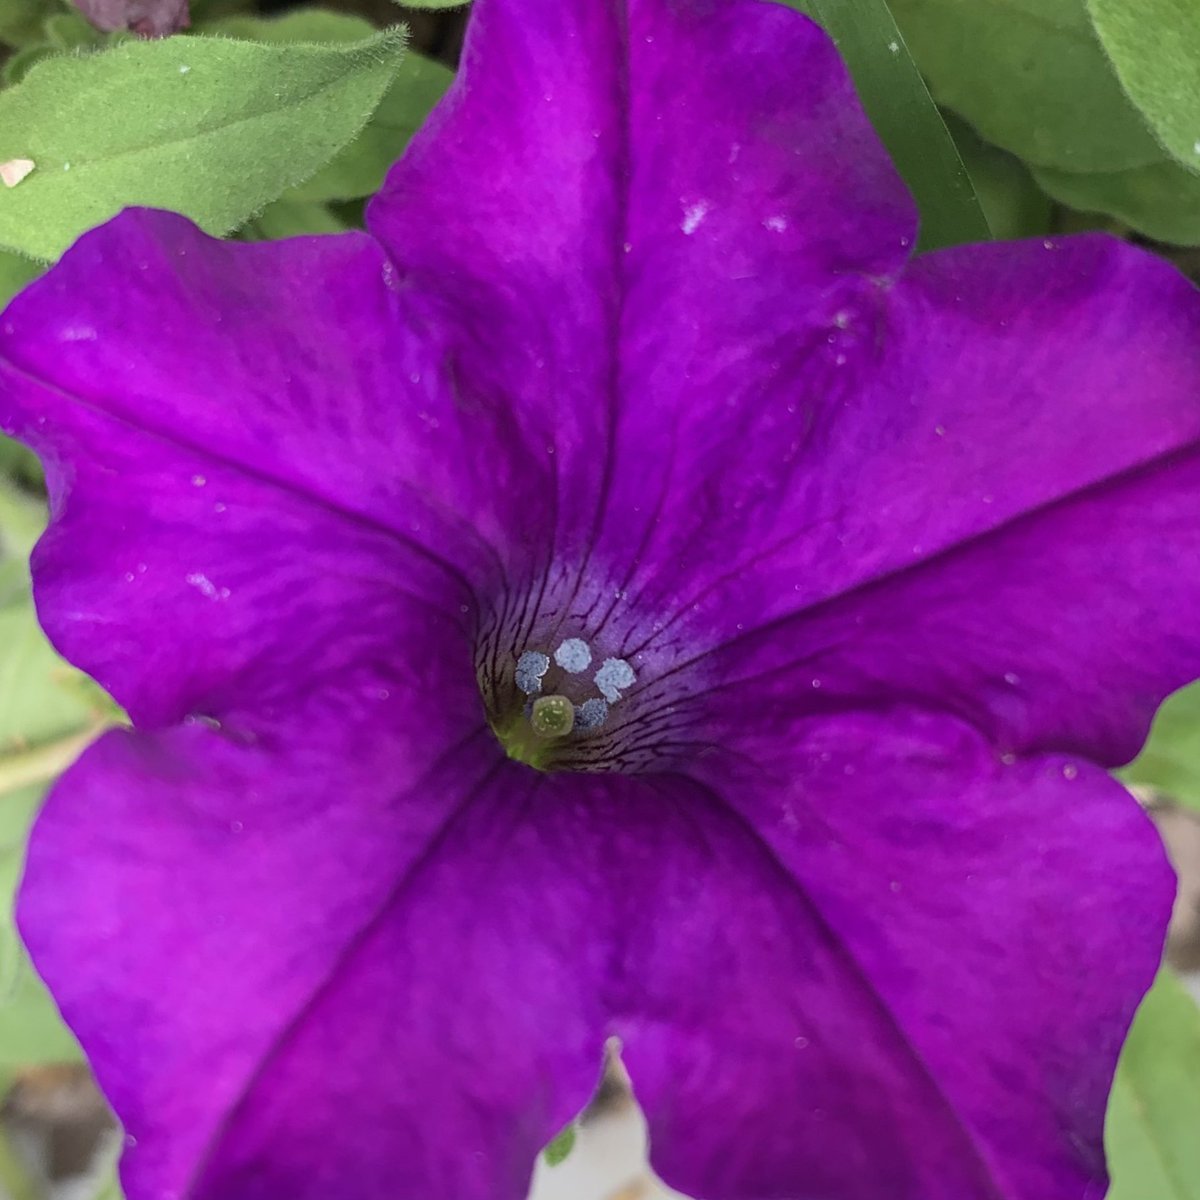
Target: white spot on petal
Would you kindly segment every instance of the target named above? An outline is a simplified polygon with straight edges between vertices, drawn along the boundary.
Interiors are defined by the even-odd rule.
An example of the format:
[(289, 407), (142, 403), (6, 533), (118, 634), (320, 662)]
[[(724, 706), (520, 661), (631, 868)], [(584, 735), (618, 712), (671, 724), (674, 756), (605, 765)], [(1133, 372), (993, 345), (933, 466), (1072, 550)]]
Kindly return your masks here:
[(771, 216), (766, 218), (763, 222), (764, 227), (770, 231), (782, 233), (788, 228), (788, 222), (786, 217), (782, 216)]
[(218, 588), (207, 576), (202, 573), (197, 572), (186, 575), (185, 581), (210, 599), (223, 600), (229, 598), (230, 592), (228, 588)]
[(684, 218), (681, 224), (681, 230), (686, 235), (691, 235), (698, 229), (707, 216), (710, 210), (710, 206), (707, 201), (701, 201), (686, 208), (684, 214)]
[(60, 343), (96, 341), (98, 335), (94, 327), (86, 325), (69, 325), (60, 330), (58, 336)]

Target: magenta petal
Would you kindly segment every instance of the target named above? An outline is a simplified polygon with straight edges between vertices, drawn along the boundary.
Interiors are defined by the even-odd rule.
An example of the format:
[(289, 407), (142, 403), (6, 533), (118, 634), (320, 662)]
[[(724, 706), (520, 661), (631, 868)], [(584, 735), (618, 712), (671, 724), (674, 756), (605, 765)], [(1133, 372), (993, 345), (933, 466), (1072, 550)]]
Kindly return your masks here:
[[(626, 559), (668, 484), (714, 466), (708, 450), (733, 429), (721, 423), (699, 444), (682, 446), (675, 476), (669, 475), (676, 427), (699, 418), (698, 404), (719, 394), (734, 413), (757, 400), (783, 359), (791, 361), (836, 312), (839, 288), (897, 271), (916, 232), (913, 205), (857, 102), (847, 73), (825, 33), (794, 11), (758, 0), (709, 3), (696, 0), (481, 0), (475, 5), (458, 83), (390, 175), (368, 215), (404, 283), (441, 303), (452, 370), (475, 394), (508, 396), (531, 445), (552, 451), (558, 471), (558, 555)], [(611, 540), (590, 544), (599, 525)], [(628, 485), (638, 496), (614, 495)]]
[[(754, 1200), (800, 1194), (853, 1200), (1100, 1200), (1105, 1191), (1102, 1131), (1108, 1089), (1124, 1032), (1156, 969), (1174, 885), (1155, 831), (1122, 787), (1093, 767), (1055, 756), (1005, 764), (974, 731), (940, 717), (896, 711), (822, 719), (794, 729), (790, 750), (772, 733), (743, 745), (763, 766), (749, 769), (718, 758), (701, 768), (752, 830), (763, 857), (755, 869), (715, 840), (712, 860), (686, 898), (688, 944), (660, 944), (641, 981), (657, 1020), (627, 1036), (626, 1058), (649, 1116), (655, 1163), (673, 1185), (709, 1200)], [(694, 960), (687, 983), (680, 969), (707, 922), (720, 923), (735, 949), (706, 976)], [(755, 870), (758, 889), (738, 900), (723, 892), (725, 871)]]
[[(1157, 703), (1200, 673), (1200, 643), (1178, 617), (1200, 605), (1200, 577), (1185, 565), (1200, 560), (1200, 406), (1194, 381), (1200, 340), (1200, 295), (1172, 268), (1110, 238), (1084, 237), (1060, 242), (961, 248), (919, 259), (883, 303), (876, 360), (840, 413), (813, 440), (821, 474), (793, 499), (810, 514), (794, 538), (725, 583), (718, 618), (744, 622), (749, 633), (728, 642), (725, 676), (778, 705), (815, 709), (918, 701), (957, 712), (986, 730), (1002, 750), (1071, 749), (1112, 766), (1137, 753)], [(775, 616), (756, 634), (749, 612)], [(776, 588), (759, 603), (754, 588), (773, 580)], [(726, 717), (739, 706), (723, 696)]]
[(20, 916), (33, 950), (135, 1140), (124, 1169), (130, 1196), (222, 1200), (423, 1199), (522, 1200), (536, 1149), (587, 1099), (605, 1036), (617, 1035), (652, 1124), (655, 1163), (671, 1183), (712, 1200), (793, 1196), (798, 1183), (839, 1200), (1076, 1200), (1103, 1194), (1099, 1138), (1107, 1080), (1134, 1003), (1152, 976), (1171, 883), (1153, 832), (1118, 784), (1059, 758), (1005, 766), (968, 730), (925, 716), (851, 717), (798, 729), (795, 752), (747, 775), (710, 763), (709, 776), (735, 803), (684, 777), (538, 776), (506, 762), (478, 740), (410, 766), (399, 736), (409, 699), (376, 716), (370, 761), (344, 756), (340, 740), (297, 741), (283, 752), (236, 746), (203, 729), (104, 740), (60, 784), (35, 835)]
[[(130, 212), (90, 234), (0, 316), (2, 423), (45, 457), (55, 519), (35, 561), (39, 609), (55, 644), (117, 694), (141, 729), (102, 740), (57, 786), (35, 833), (19, 913), (27, 941), (134, 1140), (124, 1172), (130, 1200), (521, 1200), (536, 1149), (586, 1100), (606, 1036), (621, 1036), (667, 1180), (709, 1200), (1100, 1200), (1103, 1098), (1123, 1030), (1154, 969), (1170, 884), (1155, 837), (1122, 789), (1067, 750), (1110, 763), (1133, 751), (1157, 698), (1200, 670), (1197, 609), (1200, 300), (1178, 273), (1104, 238), (947, 251), (904, 266), (914, 215), (827, 38), (795, 12), (750, 0), (479, 0), (461, 79), (371, 208), (375, 234), (254, 246), (217, 243), (169, 214)], [(549, 664), (568, 639), (585, 641), (586, 671), (555, 661), (564, 688), (602, 687), (613, 709), (548, 761), (529, 748), (521, 656)], [(540, 774), (505, 759), (484, 708), (516, 753), (598, 774)]]
[[(483, 730), (457, 742), (429, 738), (405, 745), (393, 730), (413, 726), (429, 700), (417, 694), (359, 697), (348, 688), (334, 696), (337, 721), (317, 707), (295, 712), (296, 727), (273, 747), (240, 745), (199, 726), (156, 735), (109, 734), (55, 788), (33, 836), (19, 911), (23, 934), (131, 1138), (122, 1166), (126, 1192), (135, 1200), (165, 1197), (330, 1196), (316, 1185), (333, 1173), (340, 1185), (331, 1193), (357, 1199), (397, 1194), (380, 1190), (380, 1171), (397, 1169), (397, 1139), (429, 1139), (429, 1175), (414, 1182), (413, 1196), (517, 1197), (539, 1146), (585, 1097), (597, 1071), (597, 1048), (589, 1044), (570, 1100), (548, 1112), (544, 1096), (519, 1094), (529, 1080), (518, 1076), (495, 1097), (514, 1106), (495, 1126), (525, 1148), (502, 1162), (497, 1145), (482, 1168), (454, 1139), (475, 1137), (465, 1096), (456, 1094), (457, 1111), (436, 1107), (411, 1073), (422, 1065), (401, 1054), (369, 1064), (348, 1057), (307, 1082), (306, 1094), (283, 1093), (265, 1102), (281, 1125), (296, 1127), (312, 1114), (329, 1124), (308, 1148), (283, 1148), (257, 1165), (257, 1179), (268, 1183), (315, 1153), (324, 1163), (305, 1187), (272, 1191), (250, 1179), (234, 1188), (201, 1189), (200, 1177), (258, 1112), (243, 1103), (328, 991), (335, 991), (357, 949), (451, 829), (465, 803), (496, 768), (500, 755)], [(424, 977), (413, 957), (443, 951), (453, 962), (456, 944), (429, 928), (420, 942), (382, 963), (375, 1010), (344, 1011), (326, 1047), (348, 1046), (356, 1028), (380, 1019), (399, 1036), (403, 985)], [(467, 1032), (476, 1027), (472, 1007), (442, 993), (424, 997)], [(495, 1185), (438, 1188), (457, 1167)], [(435, 692), (437, 714), (451, 718), (453, 693)], [(453, 1046), (430, 1044), (421, 1051), (452, 1062)], [(529, 1106), (521, 1136), (519, 1104)], [(387, 1111), (390, 1098), (409, 1112)]]
[(503, 576), (494, 542), (511, 549), (513, 526), (535, 534), (542, 506), (524, 501), (523, 486), (543, 484), (517, 438), (484, 436), (490, 418), (479, 408), (465, 414), (430, 345), (409, 331), (423, 320), (388, 287), (385, 258), (369, 238), (354, 236), (251, 245), (217, 242), (171, 214), (130, 211), (83, 238), (50, 273), (9, 306), (0, 325), (0, 373), (6, 430), (31, 442), (45, 461), (55, 520), (35, 555), (35, 584), (42, 622), (61, 652), (102, 681), (141, 724), (166, 725), (189, 713), (216, 715), (290, 699), (304, 679), (318, 680), (353, 660), (404, 658), (392, 610), (416, 597), (464, 626), (477, 611), (475, 590)]
[(832, 294), (801, 345), (770, 351), (771, 381), (739, 404), (719, 386), (692, 392), (687, 426), (663, 426), (671, 448), (664, 501), (652, 481), (663, 476), (636, 440), (622, 453), (612, 494), (627, 512), (650, 505), (655, 515), (630, 593), (634, 601), (689, 616), (703, 604), (710, 638), (811, 609), (894, 574), (906, 573), (959, 546), (1131, 470), (1161, 461), (1200, 438), (1200, 407), (1195, 401), (1196, 346), (1200, 333), (1200, 295), (1173, 267), (1114, 239), (1096, 236), (1059, 241), (965, 247), (917, 258), (899, 279)]

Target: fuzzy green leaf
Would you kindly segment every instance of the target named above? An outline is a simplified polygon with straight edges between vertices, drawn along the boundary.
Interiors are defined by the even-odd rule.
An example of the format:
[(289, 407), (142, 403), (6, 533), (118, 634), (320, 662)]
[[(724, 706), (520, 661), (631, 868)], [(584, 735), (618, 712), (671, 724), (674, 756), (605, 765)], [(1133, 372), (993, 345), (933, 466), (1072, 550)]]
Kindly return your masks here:
[(1094, 25), (1123, 87), (1168, 151), (1189, 170), (1200, 172), (1200, 12), (1194, 0), (1086, 0)]
[(37, 41), (23, 46), (10, 55), (0, 68), (0, 80), (6, 86), (11, 86), (20, 82), (37, 63), (62, 52), (49, 42)]
[[(416, 54), (408, 54), (400, 64), (397, 75), (361, 134), (314, 176), (288, 193), (288, 200), (320, 202), (368, 197), (378, 190), (388, 170), (452, 82), (454, 73), (443, 65)], [(280, 17), (260, 18), (239, 15), (210, 24), (205, 30), (233, 36), (272, 42), (299, 41), (345, 42), (364, 37), (372, 28), (363, 18), (316, 8), (294, 10)]]
[(0, 161), (27, 157), (36, 169), (16, 187), (0, 191), (0, 243), (38, 258), (53, 259), (83, 231), (129, 205), (146, 205), (182, 211), (211, 233), (224, 234), (330, 160), (358, 133), (396, 75), (403, 48), (403, 34), (392, 30), (345, 46), (274, 45), (209, 38), (180, 38), (128, 43), (83, 58), (55, 57), (37, 64), (19, 85), (0, 95)]
[(328, 201), (370, 196), (379, 189), (389, 168), (398, 158), (453, 80), (453, 72), (440, 64), (415, 54), (409, 54), (401, 64), (397, 77), (359, 137), (311, 179), (299, 185), (289, 194), (297, 199)]

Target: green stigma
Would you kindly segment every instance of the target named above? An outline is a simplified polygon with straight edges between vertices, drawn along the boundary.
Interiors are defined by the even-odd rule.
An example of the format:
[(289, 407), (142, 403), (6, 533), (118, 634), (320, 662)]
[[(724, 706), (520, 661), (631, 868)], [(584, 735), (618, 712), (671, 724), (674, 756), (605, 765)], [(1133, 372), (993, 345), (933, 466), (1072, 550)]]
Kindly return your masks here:
[(541, 738), (557, 738), (570, 734), (575, 722), (575, 707), (567, 697), (560, 695), (550, 695), (538, 698), (533, 704), (530, 721), (534, 733)]
[(547, 770), (553, 758), (557, 742), (571, 733), (576, 726), (576, 708), (567, 697), (560, 695), (550, 695), (537, 698), (528, 709), (528, 717), (523, 713), (516, 714), (503, 724), (493, 723), (493, 728), (508, 757), (539, 770)]

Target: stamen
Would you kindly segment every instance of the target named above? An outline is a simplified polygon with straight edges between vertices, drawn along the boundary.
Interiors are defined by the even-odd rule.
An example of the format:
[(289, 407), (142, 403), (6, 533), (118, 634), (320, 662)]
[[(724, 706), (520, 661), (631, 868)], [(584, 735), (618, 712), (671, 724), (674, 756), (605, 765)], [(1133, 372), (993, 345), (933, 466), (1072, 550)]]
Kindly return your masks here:
[(591, 651), (586, 642), (579, 638), (570, 638), (563, 641), (555, 652), (555, 661), (562, 669), (571, 674), (579, 674), (586, 670), (592, 661)]
[(635, 674), (629, 663), (622, 659), (609, 658), (604, 661), (594, 677), (594, 682), (608, 703), (615, 704), (622, 698), (622, 689), (630, 687), (636, 680)]
[(545, 738), (556, 738), (565, 736), (571, 732), (575, 724), (575, 710), (570, 700), (561, 694), (541, 697), (533, 703), (530, 722), (535, 734)]
[(579, 731), (589, 731), (598, 727), (604, 723), (608, 714), (608, 705), (603, 699), (593, 698), (586, 701), (580, 706), (575, 715), (575, 729)]
[(525, 695), (531, 695), (542, 691), (542, 680), (550, 666), (549, 656), (537, 651), (526, 651), (520, 657), (517, 663), (515, 676), (517, 686)]

